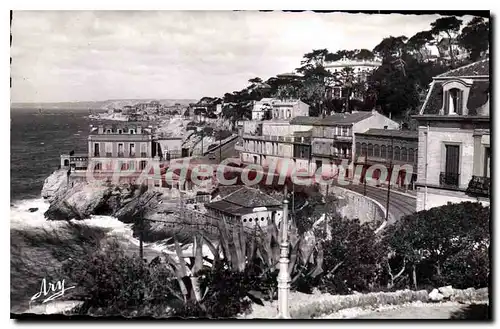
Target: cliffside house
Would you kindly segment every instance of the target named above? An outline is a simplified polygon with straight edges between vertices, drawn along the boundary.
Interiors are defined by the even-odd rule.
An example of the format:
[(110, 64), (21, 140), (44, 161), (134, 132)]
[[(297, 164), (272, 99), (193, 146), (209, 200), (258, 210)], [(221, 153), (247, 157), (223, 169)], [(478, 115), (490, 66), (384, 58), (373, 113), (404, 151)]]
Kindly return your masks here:
[(204, 204), (208, 211), (209, 215), (225, 220), (229, 225), (241, 222), (245, 228), (251, 228), (257, 225), (264, 227), (273, 221), (278, 224), (282, 216), (282, 205), (280, 201), (257, 189), (246, 186), (228, 186), (221, 187), (213, 195), (212, 202)]
[(371, 170), (367, 171), (372, 165), (382, 165), (388, 169), (386, 181), (381, 183), (387, 183), (392, 176), (393, 168), (401, 168), (398, 173), (394, 182), (397, 186), (413, 189), (413, 184), (416, 180), (417, 176), (418, 131), (386, 129), (370, 129), (362, 133), (355, 133), (356, 143), (355, 148), (356, 152), (355, 157), (355, 165), (363, 165), (363, 169), (361, 173), (361, 181), (373, 179), (380, 179), (381, 170)]
[(143, 170), (147, 165), (147, 160), (152, 160), (155, 153), (151, 128), (144, 128), (139, 125), (101, 125), (93, 128), (88, 137), (88, 152), (89, 162), (93, 163), (93, 169), (96, 171), (106, 171), (110, 172), (131, 170), (129, 171)]
[(418, 138), (418, 167), (417, 194), (417, 211), (444, 205), (450, 202), (455, 203), (465, 201), (479, 201), (485, 204), (490, 204), (490, 165), (491, 159), (490, 136), (490, 71), (489, 58), (444, 73), (433, 78), (428, 94), (419, 114), (415, 116), (419, 123)]

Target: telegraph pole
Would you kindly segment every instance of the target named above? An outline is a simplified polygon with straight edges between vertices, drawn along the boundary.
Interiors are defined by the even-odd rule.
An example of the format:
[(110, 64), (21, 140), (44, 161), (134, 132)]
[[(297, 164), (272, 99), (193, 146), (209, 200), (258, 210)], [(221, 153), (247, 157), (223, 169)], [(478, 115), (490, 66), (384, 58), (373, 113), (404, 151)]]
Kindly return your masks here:
[(278, 317), (286, 319), (290, 318), (289, 312), (288, 299), (290, 287), (290, 275), (288, 272), (288, 266), (289, 262), (288, 255), (288, 250), (289, 246), (288, 241), (288, 211), (287, 188), (285, 184), (284, 198), (283, 203), (283, 216), (281, 225), (282, 227), (282, 239), (280, 247), (279, 273), (278, 278)]
[(389, 213), (390, 195), (392, 172), (393, 155), (394, 151), (393, 148), (394, 140), (392, 136), (391, 139), (391, 152), (390, 157), (389, 168), (391, 169), (388, 186), (387, 195), (386, 214), (385, 219), (386, 223), (388, 221)]
[(222, 148), (221, 150), (222, 144), (222, 138), (221, 140), (222, 135), (222, 131), (220, 129), (219, 134), (219, 164), (222, 160)]

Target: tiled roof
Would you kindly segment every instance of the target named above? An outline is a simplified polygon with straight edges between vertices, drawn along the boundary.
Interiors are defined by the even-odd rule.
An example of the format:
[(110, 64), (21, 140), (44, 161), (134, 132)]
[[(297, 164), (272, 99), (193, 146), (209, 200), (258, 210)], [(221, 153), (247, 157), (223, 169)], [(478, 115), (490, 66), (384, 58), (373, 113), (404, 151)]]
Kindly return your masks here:
[(353, 124), (368, 118), (374, 114), (370, 110), (369, 112), (365, 112), (343, 113), (336, 113), (332, 115), (326, 117), (322, 119), (315, 123), (315, 125), (348, 125)]
[(418, 139), (418, 132), (416, 131), (405, 130), (383, 129), (370, 129), (362, 133), (359, 134), (362, 135), (369, 135), (378, 136), (402, 138), (411, 138)]
[(301, 116), (297, 116), (290, 121), (290, 124), (295, 125), (312, 125), (316, 123), (322, 119), (318, 117)]
[(444, 73), (436, 77), (438, 78), (453, 77), (476, 76), (489, 76), (489, 59), (485, 59), (480, 61), (469, 64)]
[(245, 186), (239, 186), (235, 187), (226, 187), (218, 193), (223, 198), (218, 201), (206, 204), (206, 207), (215, 209), (237, 215), (252, 212), (253, 208), (261, 207), (276, 208), (281, 207), (281, 202), (257, 189), (252, 188)]
[(426, 101), (425, 100), (421, 114), (439, 114), (440, 109), (443, 107), (443, 93), (442, 82), (438, 82), (434, 81), (428, 94)]

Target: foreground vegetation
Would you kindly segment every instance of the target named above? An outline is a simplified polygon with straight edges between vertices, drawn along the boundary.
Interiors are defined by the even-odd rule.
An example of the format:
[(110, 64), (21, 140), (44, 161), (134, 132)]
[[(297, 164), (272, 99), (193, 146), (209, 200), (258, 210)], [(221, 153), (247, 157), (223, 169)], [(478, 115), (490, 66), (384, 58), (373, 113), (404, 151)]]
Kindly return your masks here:
[[(390, 291), (407, 288), (421, 288), (451, 285), (456, 288), (487, 287), (489, 277), (489, 225), (490, 209), (479, 204), (479, 203), (452, 204), (407, 216), (381, 234), (375, 234), (372, 226), (357, 221), (339, 217), (333, 208), (326, 213), (326, 225), (320, 225), (300, 235), (294, 226), (289, 234), (290, 265), (292, 290), (309, 293), (315, 288), (333, 294), (346, 294), (355, 292)], [(176, 254), (159, 257), (148, 263), (125, 254), (117, 244), (102, 245), (78, 259), (66, 261), (62, 267), (65, 274), (77, 288), (78, 299), (85, 301), (76, 312), (81, 314), (106, 315), (172, 317), (234, 317), (238, 314), (251, 311), (252, 302), (263, 305), (263, 301), (276, 299), (279, 252), (279, 229), (274, 226), (249, 231), (240, 227), (232, 229), (221, 222), (219, 241), (213, 242), (200, 235), (194, 237), (193, 254), (184, 254), (181, 244), (176, 241)], [(203, 246), (207, 246), (215, 257), (209, 258), (201, 254)]]

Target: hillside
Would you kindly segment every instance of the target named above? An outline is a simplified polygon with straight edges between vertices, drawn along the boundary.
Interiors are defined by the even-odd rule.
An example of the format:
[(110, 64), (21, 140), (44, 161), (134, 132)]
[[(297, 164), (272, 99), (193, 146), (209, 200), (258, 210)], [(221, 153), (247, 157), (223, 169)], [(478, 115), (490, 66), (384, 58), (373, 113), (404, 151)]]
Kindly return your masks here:
[(97, 101), (65, 102), (43, 103), (11, 103), (11, 108), (30, 108), (53, 109), (78, 110), (86, 110), (90, 109), (95, 110), (116, 108), (120, 108), (126, 105), (133, 105), (137, 103), (146, 103), (155, 100), (159, 101), (163, 105), (170, 106), (179, 103), (182, 105), (187, 105), (190, 103), (195, 103), (198, 101), (194, 99), (112, 99), (114, 100)]

